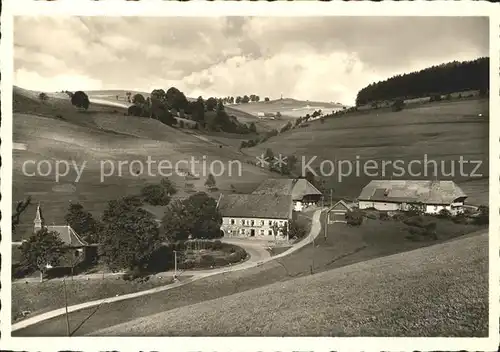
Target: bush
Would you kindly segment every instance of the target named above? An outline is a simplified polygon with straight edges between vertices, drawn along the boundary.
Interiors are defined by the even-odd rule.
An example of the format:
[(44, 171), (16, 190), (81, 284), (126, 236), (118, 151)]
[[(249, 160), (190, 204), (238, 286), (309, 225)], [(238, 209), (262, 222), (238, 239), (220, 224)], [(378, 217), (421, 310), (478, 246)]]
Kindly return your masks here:
[(213, 256), (209, 254), (203, 254), (200, 259), (200, 265), (201, 267), (214, 266), (215, 264), (215, 260)]
[(358, 210), (354, 210), (346, 213), (346, 220), (348, 225), (353, 226), (359, 226), (362, 224), (363, 220), (363, 214)]
[(397, 112), (403, 110), (403, 109), (405, 105), (404, 101), (401, 99), (395, 100), (391, 107), (392, 109), (392, 111)]
[(138, 117), (142, 115), (142, 111), (143, 112), (141, 107), (136, 105), (131, 105), (127, 110), (128, 115), (131, 116), (136, 116)]
[(369, 213), (365, 213), (365, 216), (366, 218), (374, 220), (378, 218), (377, 217), (375, 213), (367, 212)]
[(247, 255), (247, 253), (243, 250), (238, 250), (233, 253), (230, 254), (227, 259), (229, 263), (235, 263), (240, 262), (240, 261), (245, 259)]
[(148, 276), (147, 275), (145, 272), (140, 269), (140, 268), (137, 267), (131, 270), (127, 270), (122, 276), (122, 279), (126, 281), (133, 281), (139, 279), (143, 279)]
[(161, 185), (147, 185), (141, 189), (141, 194), (145, 201), (150, 204), (155, 206), (160, 205), (165, 205), (169, 204), (171, 198), (170, 197), (165, 188)]
[(12, 267), (12, 279), (20, 279), (25, 277), (33, 273), (35, 271), (27, 265), (22, 263), (18, 263), (20, 264), (13, 264)]
[(221, 257), (216, 257), (214, 261), (214, 266), (226, 266), (230, 263), (228, 259)]
[(195, 267), (195, 261), (190, 259), (188, 259), (183, 262), (184, 263), (180, 263), (179, 268), (182, 269), (191, 269)]
[(405, 238), (407, 238), (414, 241), (419, 241), (431, 239), (433, 240), (437, 240), (437, 235), (435, 231), (435, 227), (433, 230), (432, 226), (428, 228), (408, 227), (408, 231), (410, 235)]
[(214, 242), (213, 240), (212, 246), (213, 250), (221, 250), (223, 246), (221, 241), (219, 240), (215, 240)]
[(489, 222), (489, 208), (486, 206), (480, 206), (478, 210), (480, 212), (479, 213), (475, 218), (475, 224), (480, 225), (487, 225)]
[(403, 219), (403, 223), (409, 226), (412, 226), (421, 228), (425, 227), (425, 221), (424, 217), (420, 216), (413, 216), (404, 220)]
[(450, 211), (446, 209), (443, 209), (439, 211), (438, 216), (440, 218), (445, 218), (447, 219), (452, 217), (452, 215)]
[(381, 212), (380, 214), (379, 212), (379, 219), (383, 221), (385, 221), (390, 220), (390, 216), (385, 212)]

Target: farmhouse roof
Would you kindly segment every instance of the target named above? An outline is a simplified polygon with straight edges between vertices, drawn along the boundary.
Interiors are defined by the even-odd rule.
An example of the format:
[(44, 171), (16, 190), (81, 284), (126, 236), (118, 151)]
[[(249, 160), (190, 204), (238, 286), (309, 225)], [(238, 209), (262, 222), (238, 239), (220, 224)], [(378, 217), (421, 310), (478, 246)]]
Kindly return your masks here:
[(327, 212), (344, 211), (351, 211), (352, 209), (352, 207), (342, 200), (340, 200), (327, 210), (329, 211)]
[(465, 198), (468, 196), (452, 181), (439, 181), (417, 180), (373, 180), (367, 185), (363, 189), (357, 200), (372, 201), (405, 202), (410, 203), (439, 204), (449, 204), (459, 198)]
[(81, 239), (79, 235), (74, 231), (70, 225), (52, 225), (46, 226), (44, 223), (43, 212), (40, 203), (37, 206), (35, 218), (34, 220), (35, 224), (40, 224), (50, 232), (56, 232), (61, 241), (66, 245), (70, 247), (75, 247), (88, 246), (88, 243)]
[(321, 195), (322, 193), (308, 181), (305, 179), (267, 179), (261, 183), (253, 193), (254, 194), (264, 195), (267, 194), (275, 194), (291, 196), (293, 200), (302, 200), (304, 196), (311, 195)]
[(291, 197), (286, 195), (234, 194), (222, 196), (219, 203), (219, 210), (224, 217), (246, 217), (263, 218), (284, 219), (288, 219), (292, 217), (293, 206)]
[(46, 228), (49, 232), (53, 231), (57, 233), (62, 242), (66, 245), (70, 247), (77, 247), (88, 246), (88, 243), (82, 240), (78, 234), (73, 230), (71, 226), (67, 225), (62, 226), (54, 225), (46, 226)]

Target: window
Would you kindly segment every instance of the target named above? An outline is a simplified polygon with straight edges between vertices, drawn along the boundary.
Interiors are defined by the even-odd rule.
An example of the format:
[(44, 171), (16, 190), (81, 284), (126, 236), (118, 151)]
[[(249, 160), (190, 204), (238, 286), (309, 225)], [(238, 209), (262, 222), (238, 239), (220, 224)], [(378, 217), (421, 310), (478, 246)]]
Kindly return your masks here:
[(240, 234), (244, 235), (245, 233), (245, 229), (241, 229), (240, 232)]
[(269, 230), (268, 233), (268, 235), (272, 236), (273, 235), (273, 231), (271, 230)]
[(230, 220), (232, 226), (233, 225), (235, 224), (235, 220), (233, 219)]
[(255, 221), (253, 220), (251, 220), (251, 226), (254, 226)]
[(262, 228), (260, 231), (260, 235), (264, 235), (265, 233), (265, 232)]
[(270, 221), (272, 220), (268, 221), (268, 225), (271, 226), (272, 226), (272, 221)]
[(241, 221), (241, 225), (245, 225), (246, 223), (246, 222), (243, 218)]
[(263, 226), (265, 222), (264, 220), (260, 220), (260, 225)]

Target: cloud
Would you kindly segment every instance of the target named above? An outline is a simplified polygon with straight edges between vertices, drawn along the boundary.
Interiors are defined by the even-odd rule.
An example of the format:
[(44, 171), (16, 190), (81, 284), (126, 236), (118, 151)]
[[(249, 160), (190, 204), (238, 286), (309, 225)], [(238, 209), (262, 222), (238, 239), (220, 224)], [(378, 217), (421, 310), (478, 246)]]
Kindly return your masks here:
[[(50, 92), (64, 90), (97, 90), (105, 88), (102, 81), (87, 76), (75, 74), (61, 74), (53, 76), (42, 76), (36, 72), (23, 69), (17, 69), (14, 75), (14, 82), (29, 82), (29, 89), (40, 91)], [(62, 88), (58, 88), (54, 89), (54, 87), (64, 87)]]
[(373, 81), (453, 60), (467, 60), (488, 55), (489, 36), (487, 18), (457, 17), (313, 17), (308, 18), (264, 17), (163, 17), (150, 18), (128, 17), (16, 17), (15, 22), (15, 83), (26, 88), (36, 85), (46, 91), (69, 89), (65, 84), (84, 89), (90, 87), (150, 90), (175, 86), (192, 96), (256, 94), (275, 98), (281, 95), (300, 99), (338, 101), (353, 103), (357, 91)]

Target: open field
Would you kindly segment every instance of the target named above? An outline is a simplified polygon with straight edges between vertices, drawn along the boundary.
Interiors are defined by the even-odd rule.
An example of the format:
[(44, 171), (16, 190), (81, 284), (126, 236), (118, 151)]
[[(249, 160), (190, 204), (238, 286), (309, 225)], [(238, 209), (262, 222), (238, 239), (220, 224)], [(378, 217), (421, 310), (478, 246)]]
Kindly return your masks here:
[[(393, 168), (390, 164), (386, 165), (384, 176), (382, 162), (401, 160), (405, 174), (398, 178), (399, 171), (395, 170), (394, 179), (433, 178), (434, 168), (432, 163), (428, 168), (428, 174), (424, 175), (422, 168), (425, 160), (436, 160), (437, 168), (443, 170), (439, 179), (452, 179), (460, 185), (469, 196), (468, 202), (472, 204), (488, 204), (489, 117), (488, 100), (476, 100), (436, 103), (397, 112), (377, 112), (350, 114), (342, 117), (326, 119), (323, 124), (318, 121), (310, 123), (308, 127), (295, 129), (288, 131), (252, 148), (244, 149), (245, 154), (257, 156), (262, 154), (267, 148), (271, 148), (275, 154), (294, 155), (299, 159), (299, 166), (304, 156), (304, 166), (312, 159), (311, 167), (317, 170), (322, 160), (331, 161), (336, 168), (332, 171), (331, 164), (324, 164), (324, 173), (330, 176), (325, 179), (329, 188), (333, 188), (335, 197), (353, 198), (359, 195), (362, 188), (370, 179), (390, 178)], [(480, 161), (481, 165), (475, 174), (482, 174), (482, 177), (472, 177), (460, 175), (458, 160), (461, 156), (466, 161)], [(351, 161), (352, 169), (351, 175), (339, 178), (339, 164), (340, 160)], [(378, 164), (375, 169), (369, 168), (367, 173), (363, 172), (363, 162), (367, 160), (373, 160)], [(477, 164), (464, 164), (464, 174), (470, 174)], [(349, 164), (345, 163), (341, 172), (345, 175), (349, 173)], [(413, 164), (410, 171), (408, 163), (413, 160), (419, 160), (421, 164)], [(356, 170), (356, 160), (360, 166), (358, 174)], [(445, 176), (451, 174), (452, 169), (455, 176)], [(298, 166), (297, 173), (302, 172)]]
[(409, 337), (426, 336), (467, 336), (484, 337), (488, 335), (488, 235), (483, 235), (458, 240), (406, 253), (376, 259), (310, 276), (282, 282), (222, 298), (163, 312), (98, 331), (92, 334), (96, 336), (176, 336), (360, 336), (405, 336)]
[[(256, 124), (258, 130), (264, 130), (279, 129), (285, 125), (288, 121), (293, 121), (298, 118), (311, 114), (315, 111), (321, 109), (325, 114), (334, 111), (342, 109), (342, 105), (338, 104), (322, 102), (315, 102), (303, 101), (292, 99), (280, 99), (267, 102), (262, 101), (258, 102), (242, 104), (234, 104), (226, 107), (227, 112), (234, 115), (242, 122), (248, 123), (253, 122)], [(276, 113), (279, 112), (282, 116), (276, 119), (258, 118), (258, 113)]]
[[(18, 241), (31, 232), (36, 203), (43, 202), (46, 222), (58, 224), (64, 222), (64, 215), (70, 201), (79, 202), (95, 215), (100, 215), (109, 200), (138, 193), (146, 182), (159, 182), (158, 163), (164, 160), (172, 165), (171, 169), (163, 169), (164, 173), (172, 173), (171, 179), (180, 190), (179, 196), (184, 196), (184, 177), (175, 173), (175, 162), (184, 161), (178, 168), (188, 170), (191, 157), (201, 162), (195, 165), (195, 170), (201, 177), (197, 180), (191, 180), (195, 190), (205, 191), (204, 183), (212, 162), (220, 161), (225, 167), (225, 173), (215, 178), (220, 192), (229, 191), (232, 183), (238, 190), (240, 183), (247, 188), (249, 183), (255, 185), (274, 174), (256, 166), (240, 161), (249, 158), (232, 147), (225, 147), (206, 138), (201, 138), (162, 124), (156, 120), (123, 115), (124, 109), (93, 104), (87, 112), (79, 112), (70, 104), (69, 99), (49, 99), (45, 104), (21, 91), (14, 90), (13, 140), (18, 148), (13, 151), (13, 203), (32, 195), (32, 204), (23, 215), (13, 240)], [(56, 160), (74, 161), (79, 170), (86, 163), (77, 182), (77, 172), (71, 164), (69, 173), (56, 182), (54, 172), (45, 177), (25, 175), (22, 170), (24, 162), (30, 160), (48, 160), (54, 169)], [(147, 174), (147, 157), (152, 159), (151, 176)], [(26, 173), (34, 173), (36, 169), (33, 164), (26, 166)], [(113, 175), (102, 180), (101, 170)], [(221, 168), (216, 162), (213, 169), (217, 174)], [(140, 162), (144, 167), (143, 174), (137, 175), (140, 170)], [(42, 165), (42, 171), (47, 171), (47, 165)], [(65, 172), (65, 166), (61, 164), (61, 172)], [(119, 168), (119, 161), (126, 163)], [(130, 166), (131, 161), (136, 161), (135, 165)], [(207, 167), (203, 168), (203, 159)]]
[[(82, 321), (87, 320), (75, 334), (84, 335), (105, 328), (150, 315), (189, 305), (246, 291), (279, 282), (283, 283), (291, 279), (329, 270), (364, 261), (440, 243), (466, 232), (481, 229), (475, 226), (468, 226), (454, 231), (446, 230), (446, 236), (440, 236), (438, 241), (416, 242), (405, 240), (402, 225), (396, 222), (383, 222), (369, 220), (359, 228), (352, 228), (342, 224), (336, 224), (328, 230), (326, 240), (322, 232), (316, 241), (293, 253), (277, 260), (273, 260), (257, 267), (241, 271), (227, 273), (196, 281), (185, 286), (164, 292), (104, 305), (97, 310), (91, 309), (70, 313), (69, 318), (72, 325), (79, 325)], [(65, 336), (65, 317), (57, 317), (15, 332), (15, 336)], [(477, 232), (465, 237), (476, 237)], [(488, 230), (479, 230), (483, 233)]]
[(262, 101), (243, 104), (237, 104), (231, 105), (232, 109), (238, 110), (257, 116), (258, 112), (269, 113), (275, 113), (279, 112), (284, 116), (291, 118), (297, 118), (321, 109), (325, 114), (342, 109), (343, 105), (339, 104), (324, 102), (317, 102), (296, 100), (296, 99), (285, 98), (283, 99), (272, 100), (268, 102)]
[[(12, 284), (12, 313), (13, 321), (18, 321), (24, 318), (56, 309), (65, 307), (64, 292), (64, 282), (60, 280), (50, 280), (43, 282), (27, 282), (19, 281)], [(68, 305), (78, 304), (83, 302), (141, 291), (156, 287), (167, 285), (173, 282), (172, 277), (164, 277), (152, 276), (149, 280), (144, 282), (134, 281), (124, 281), (120, 275), (115, 277), (107, 277), (102, 279), (82, 280), (72, 280), (68, 278), (66, 282)], [(30, 312), (26, 316), (22, 317), (22, 312)], [(188, 278), (188, 276), (184, 276), (182, 279)]]

